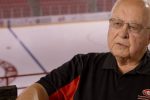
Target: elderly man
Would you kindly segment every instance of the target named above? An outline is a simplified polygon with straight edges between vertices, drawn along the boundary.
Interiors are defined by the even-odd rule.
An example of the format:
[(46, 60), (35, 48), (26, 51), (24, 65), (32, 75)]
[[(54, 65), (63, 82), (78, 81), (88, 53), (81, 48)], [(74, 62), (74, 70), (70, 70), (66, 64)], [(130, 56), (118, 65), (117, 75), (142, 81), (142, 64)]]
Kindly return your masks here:
[(74, 58), (57, 69), (54, 70), (46, 76), (42, 78), (36, 83), (26, 89), (18, 98), (18, 100), (150, 100), (150, 54), (148, 50), (148, 45), (150, 42), (150, 6), (148, 2), (143, 0), (118, 0), (112, 10), (111, 18), (109, 20), (108, 41), (108, 45), (111, 52), (105, 53), (90, 53), (85, 55), (81, 54), (75, 56)]

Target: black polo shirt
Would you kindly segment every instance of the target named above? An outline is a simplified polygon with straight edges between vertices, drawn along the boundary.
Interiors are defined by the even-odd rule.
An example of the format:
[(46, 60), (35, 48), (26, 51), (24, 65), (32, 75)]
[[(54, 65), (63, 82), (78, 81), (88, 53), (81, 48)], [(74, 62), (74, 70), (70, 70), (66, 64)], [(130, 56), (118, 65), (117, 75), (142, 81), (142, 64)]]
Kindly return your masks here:
[(50, 100), (150, 100), (150, 53), (148, 52), (146, 53), (142, 59), (140, 64), (133, 70), (125, 74), (120, 73), (118, 70), (118, 66), (115, 58), (112, 54), (108, 52), (109, 53), (96, 53), (82, 54), (76, 55), (73, 59), (56, 69), (51, 72), (46, 76), (42, 78), (38, 81), (46, 90), (49, 96)]

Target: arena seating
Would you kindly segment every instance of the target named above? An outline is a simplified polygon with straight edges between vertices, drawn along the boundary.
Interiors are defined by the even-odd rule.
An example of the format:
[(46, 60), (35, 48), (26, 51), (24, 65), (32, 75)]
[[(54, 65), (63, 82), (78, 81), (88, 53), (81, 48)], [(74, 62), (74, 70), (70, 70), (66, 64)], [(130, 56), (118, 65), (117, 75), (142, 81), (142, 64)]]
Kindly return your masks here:
[(29, 4), (28, 4), (27, 0), (1, 0), (0, 3), (0, 18), (15, 18), (22, 17), (31, 16), (32, 12), (31, 14), (31, 9)]
[[(43, 16), (56, 15), (71, 14), (75, 14), (86, 13), (91, 12), (91, 6), (89, 0), (39, 0), (39, 2), (40, 3), (36, 3), (41, 7), (37, 8), (39, 9), (38, 16), (40, 15)], [(30, 17), (35, 15), (35, 16), (37, 15), (33, 14), (33, 7), (31, 3), (27, 0), (0, 0), (0, 18), (13, 18), (26, 17)], [(115, 1), (109, 0), (97, 0), (96, 3), (96, 11), (110, 11), (110, 10), (112, 6)], [(38, 2), (38, 1), (34, 1), (37, 2)]]
[(88, 10), (87, 6), (88, 8), (87, 4), (87, 0), (40, 0), (40, 4), (42, 15), (52, 15), (67, 14), (73, 14), (80, 13), (84, 13), (88, 11), (87, 8)]

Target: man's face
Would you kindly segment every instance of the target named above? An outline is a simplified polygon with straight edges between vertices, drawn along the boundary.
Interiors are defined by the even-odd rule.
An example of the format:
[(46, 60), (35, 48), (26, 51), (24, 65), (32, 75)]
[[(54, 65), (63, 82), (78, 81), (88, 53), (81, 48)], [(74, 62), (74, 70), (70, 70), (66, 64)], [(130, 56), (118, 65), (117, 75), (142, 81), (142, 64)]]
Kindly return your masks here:
[(150, 36), (149, 35), (149, 30), (147, 29), (143, 29), (143, 27), (147, 27), (146, 21), (148, 18), (146, 14), (146, 13), (145, 9), (137, 6), (126, 3), (127, 4), (122, 4), (113, 11), (112, 16), (110, 22), (108, 33), (108, 45), (110, 50), (113, 54), (114, 56), (119, 57), (128, 58), (139, 59), (137, 58), (143, 56), (144, 53), (147, 48), (147, 46), (149, 43)]

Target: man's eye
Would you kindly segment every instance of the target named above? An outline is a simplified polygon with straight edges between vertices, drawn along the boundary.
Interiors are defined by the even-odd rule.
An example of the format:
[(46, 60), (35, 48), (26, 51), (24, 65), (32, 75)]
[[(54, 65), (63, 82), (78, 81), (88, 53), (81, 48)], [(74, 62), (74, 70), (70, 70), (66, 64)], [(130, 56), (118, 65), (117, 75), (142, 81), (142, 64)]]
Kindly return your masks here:
[(114, 25), (117, 26), (122, 26), (122, 23), (120, 22), (114, 22)]
[(138, 27), (134, 26), (130, 26), (130, 29), (133, 30), (138, 30)]

